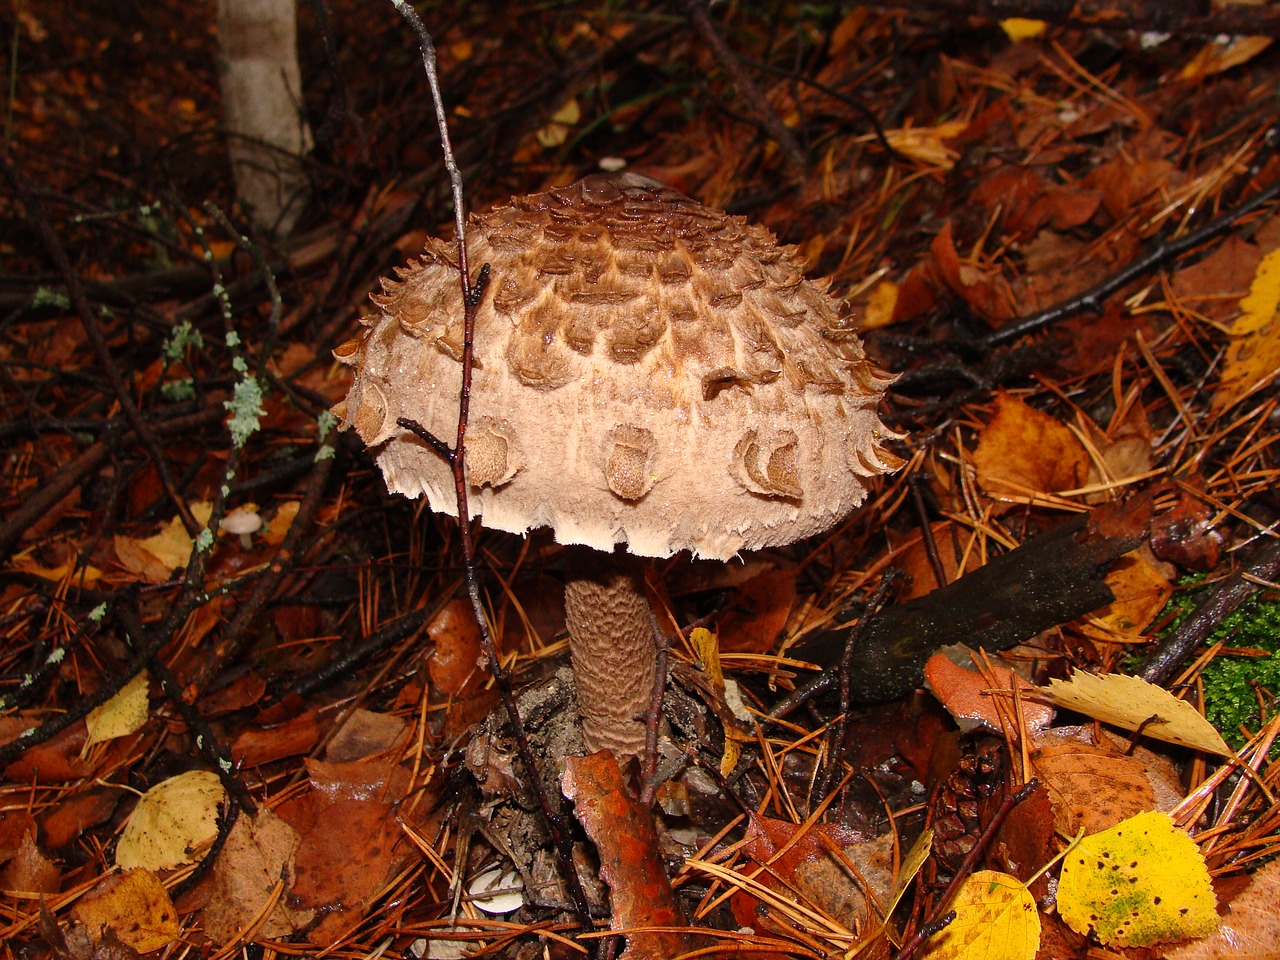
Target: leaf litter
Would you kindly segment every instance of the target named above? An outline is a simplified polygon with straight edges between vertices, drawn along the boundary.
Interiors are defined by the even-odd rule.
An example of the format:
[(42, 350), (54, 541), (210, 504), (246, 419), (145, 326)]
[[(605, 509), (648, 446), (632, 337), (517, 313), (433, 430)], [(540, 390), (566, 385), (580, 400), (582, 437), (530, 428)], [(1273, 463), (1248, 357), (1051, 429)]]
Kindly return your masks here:
[[(1239, 679), (1256, 709), (1235, 756), (1201, 722), (1221, 687), (1198, 678), (1231, 639), (1182, 664), (1176, 682), (1061, 701), (1048, 721), (1034, 689), (1073, 674), (1132, 685), (1167, 624), (1169, 594), (1213, 608), (1216, 586), (1274, 534), (1277, 213), (1268, 200), (1192, 249), (1087, 297), (1139, 257), (1249, 203), (1277, 181), (1264, 106), (1276, 79), (1264, 36), (1209, 43), (1175, 36), (1144, 49), (1138, 32), (965, 26), (866, 9), (792, 9), (767, 23), (746, 7), (712, 14), (739, 52), (818, 82), (759, 72), (764, 104), (804, 134), (812, 169), (799, 181), (697, 31), (671, 31), (654, 9), (515, 8), (498, 3), (432, 24), (466, 155), (493, 157), (468, 175), (475, 208), (574, 179), (609, 157), (772, 228), (849, 298), (872, 355), (902, 376), (890, 406), (910, 464), (834, 535), (735, 572), (676, 559), (649, 572), (656, 616), (676, 637), (654, 785), (635, 769), (570, 782), (584, 803), (578, 856), (598, 910), (638, 954), (941, 955), (963, 941), (987, 956), (1083, 951), (1092, 936), (1120, 955), (1147, 960), (1139, 943), (1199, 936), (1168, 956), (1274, 955), (1275, 690)], [(325, 198), (293, 246), (276, 251), (282, 304), (275, 319), (259, 272), (200, 204), (232, 208), (232, 182), (218, 137), (213, 40), (171, 4), (135, 25), (104, 9), (73, 18), (55, 4), (18, 15), (11, 167), (44, 198), (44, 217), (75, 263), (125, 389), (150, 432), (139, 436), (43, 241), (3, 244), (5, 463), (0, 541), (6, 558), (0, 610), (0, 952), (120, 958), (182, 942), (220, 959), (257, 944), (298, 953), (572, 955), (575, 932), (500, 724), (480, 726), (497, 700), (457, 586), (456, 527), (385, 495), (365, 459), (319, 421), (348, 388), (329, 351), (347, 337), (376, 282), (442, 230), (442, 175), (423, 128), (385, 118), (423, 115), (416, 48), (392, 10), (332, 4), (336, 65), (303, 92), (308, 112), (326, 117)], [(969, 658), (979, 671), (931, 670), (934, 691), (840, 709), (838, 683), (805, 709), (766, 715), (810, 678), (812, 641), (841, 642), (890, 566), (909, 571), (897, 599), (921, 603), (1076, 514), (1100, 519), (1104, 507), (1128, 519), (1078, 536), (1139, 540), (1123, 559), (1070, 568), (1110, 602)], [(483, 535), (485, 598), (555, 785), (573, 697), (554, 671), (563, 649), (556, 544)], [(1119, 912), (1063, 864), (1055, 914), (1036, 875), (1083, 830), (1094, 838), (1158, 816), (1161, 836), (1125, 861), (1125, 881), (1143, 893)], [(225, 404), (244, 383), (227, 333), (265, 373), (266, 393), (242, 396), (232, 438)], [(264, 528), (202, 544), (199, 525), (235, 509), (259, 512)], [(1084, 294), (1087, 307), (1006, 343), (1001, 326)], [(996, 587), (966, 622), (980, 624), (1028, 601)], [(905, 689), (922, 686), (930, 649), (908, 650)], [(17, 192), (0, 200), (28, 231), (40, 218)], [(319, 78), (327, 61), (319, 33), (302, 27)], [(1003, 802), (1034, 776), (1043, 785), (999, 819)], [(495, 868), (519, 896), (471, 886)], [(225, 317), (210, 294), (226, 280), (235, 290)], [(707, 677), (696, 649), (718, 657), (724, 680)], [(1161, 906), (1186, 902), (1194, 920), (1170, 922)], [(626, 845), (634, 822), (653, 823), (642, 844)], [(951, 884), (955, 927), (939, 926)], [(920, 69), (884, 69), (888, 51)], [(880, 140), (866, 119), (894, 117)]]

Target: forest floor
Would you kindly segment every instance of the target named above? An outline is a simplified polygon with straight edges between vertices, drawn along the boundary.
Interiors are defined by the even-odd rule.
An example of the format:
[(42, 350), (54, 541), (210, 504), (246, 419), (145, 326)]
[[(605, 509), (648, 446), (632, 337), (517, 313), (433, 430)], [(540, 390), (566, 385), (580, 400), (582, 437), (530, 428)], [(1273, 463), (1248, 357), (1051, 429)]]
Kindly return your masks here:
[[(1201, 22), (1123, 3), (1095, 24), (994, 21), (925, 2), (907, 10), (827, 4), (715, 4), (710, 22), (724, 49), (676, 3), (425, 4), (470, 211), (624, 167), (770, 230), (831, 284), (876, 363), (899, 376), (880, 410), (903, 468), (872, 480), (866, 503), (828, 534), (724, 564), (678, 556), (648, 564), (646, 578), (673, 659), (652, 777), (607, 755), (567, 761), (550, 747), (573, 722), (559, 546), (545, 529), (522, 538), (476, 527), (475, 577), (584, 890), (576, 902), (520, 763), (467, 597), (457, 522), (390, 493), (355, 431), (330, 429), (352, 377), (332, 352), (360, 331), (380, 282), (454, 228), (449, 190), (416, 38), (390, 4), (299, 5), (311, 201), (288, 241), (244, 240), (221, 122), (214, 4), (45, 2), (0, 12), (7, 59), (0, 241), (0, 958), (507, 956), (1086, 957), (1278, 957), (1280, 612), (1280, 391), (1280, 50), (1228, 4)], [(1266, 4), (1250, 15), (1274, 36), (1277, 16)]]

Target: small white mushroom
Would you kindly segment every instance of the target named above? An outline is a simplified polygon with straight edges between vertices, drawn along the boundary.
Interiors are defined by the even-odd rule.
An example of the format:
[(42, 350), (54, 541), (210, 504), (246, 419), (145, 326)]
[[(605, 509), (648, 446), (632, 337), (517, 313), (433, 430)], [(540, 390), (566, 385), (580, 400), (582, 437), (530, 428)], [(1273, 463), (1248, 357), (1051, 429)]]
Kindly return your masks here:
[[(468, 456), (473, 511), (488, 527), (519, 533), (549, 525), (560, 542), (611, 554), (571, 557), (567, 589), (571, 646), (588, 749), (610, 748), (621, 756), (640, 753), (654, 664), (651, 621), (637, 562), (626, 555), (665, 557), (684, 549), (704, 558), (727, 559), (740, 551), (785, 544), (826, 531), (866, 498), (868, 477), (899, 467), (876, 409), (891, 378), (867, 360), (842, 302), (805, 276), (803, 259), (762, 227), (708, 208), (651, 179), (626, 173), (594, 175), (567, 187), (520, 198), (470, 220), (467, 239), (470, 262), (490, 264), (493, 285), (477, 309)], [(335, 412), (373, 448), (390, 491), (428, 498), (434, 511), (456, 512), (453, 478), (441, 457), (395, 421), (409, 417), (444, 439), (456, 435), (463, 310), (452, 244), (432, 240), (422, 259), (385, 285), (363, 335), (336, 350), (336, 358), (357, 368), (353, 387)]]
[(252, 534), (261, 529), (263, 525), (261, 517), (256, 510), (242, 507), (227, 513), (222, 522), (221, 528), (230, 535), (238, 535), (240, 544), (243, 549), (248, 550), (252, 548)]

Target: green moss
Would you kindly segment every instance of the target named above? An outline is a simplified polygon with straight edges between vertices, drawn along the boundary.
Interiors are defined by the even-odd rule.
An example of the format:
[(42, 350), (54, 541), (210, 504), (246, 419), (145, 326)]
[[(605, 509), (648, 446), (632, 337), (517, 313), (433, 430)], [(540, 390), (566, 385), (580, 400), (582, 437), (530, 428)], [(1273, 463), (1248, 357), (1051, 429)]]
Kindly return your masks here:
[[(1207, 644), (1222, 642), (1229, 648), (1249, 648), (1268, 652), (1269, 656), (1217, 656), (1202, 672), (1205, 695), (1205, 714), (1232, 747), (1239, 748), (1246, 742), (1242, 727), (1253, 733), (1273, 714), (1280, 691), (1280, 600), (1251, 600), (1230, 616), (1208, 637)], [(1204, 595), (1195, 591), (1179, 591), (1164, 613), (1174, 615), (1168, 630), (1176, 628), (1192, 611)]]

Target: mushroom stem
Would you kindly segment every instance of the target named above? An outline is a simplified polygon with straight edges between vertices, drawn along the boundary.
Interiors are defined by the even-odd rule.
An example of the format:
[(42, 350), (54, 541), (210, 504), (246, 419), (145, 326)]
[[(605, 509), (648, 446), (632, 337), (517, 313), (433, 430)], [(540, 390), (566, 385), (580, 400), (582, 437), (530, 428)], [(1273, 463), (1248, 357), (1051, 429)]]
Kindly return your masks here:
[(570, 547), (566, 591), (566, 613), (570, 639), (570, 651), (582, 721), (584, 743), (589, 753), (609, 748), (620, 761), (644, 754), (646, 713), (652, 700), (657, 660), (652, 615), (644, 592), (642, 564), (629, 554), (607, 555), (581, 547)]

